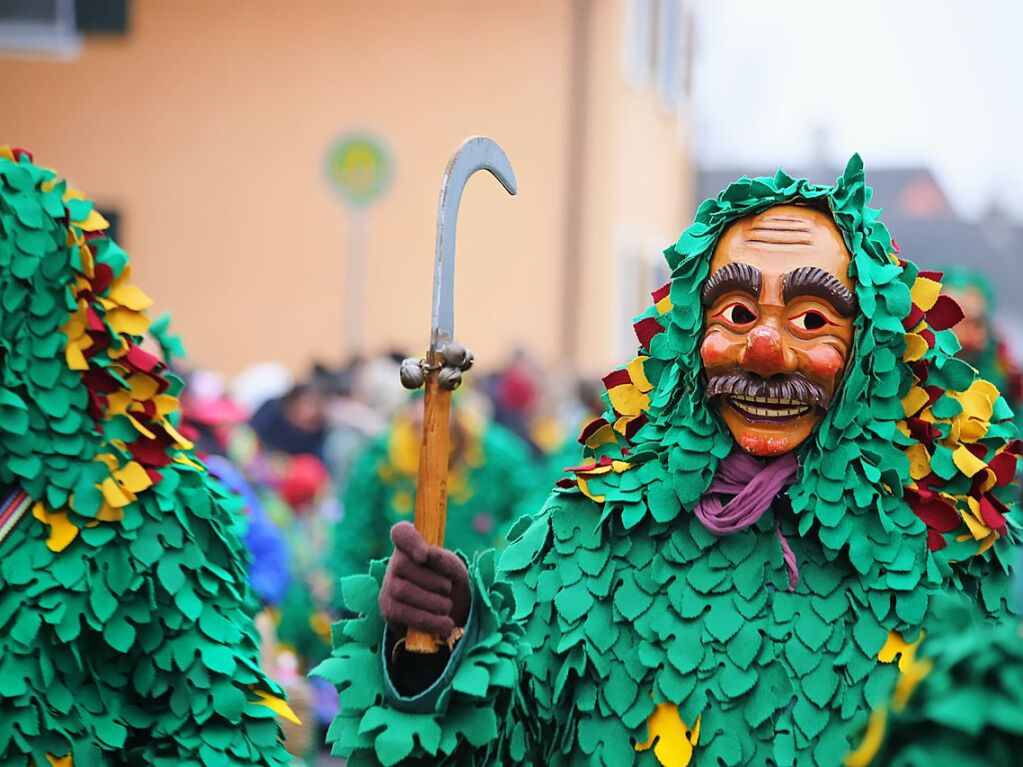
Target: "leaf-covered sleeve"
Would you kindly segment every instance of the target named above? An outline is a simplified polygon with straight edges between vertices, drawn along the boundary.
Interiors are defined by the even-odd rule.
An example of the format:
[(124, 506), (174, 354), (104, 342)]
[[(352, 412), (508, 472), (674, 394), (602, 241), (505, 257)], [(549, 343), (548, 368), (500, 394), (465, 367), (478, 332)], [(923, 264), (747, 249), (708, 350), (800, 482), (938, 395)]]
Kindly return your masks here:
[[(550, 705), (553, 693), (545, 672), (555, 665), (556, 649), (542, 641), (549, 633), (531, 622), (527, 606), (515, 606), (520, 591), (528, 604), (528, 591), (538, 578), (544, 552), (550, 548), (551, 518), (565, 502), (557, 496), (534, 518), (523, 518), (513, 531), (514, 539), (502, 555), (499, 574), (493, 550), (479, 555), (469, 569), (474, 602), (465, 638), (460, 642), (437, 686), (415, 699), (401, 699), (387, 677), (386, 631), (376, 603), (387, 563), (374, 561), (369, 574), (345, 579), (342, 586), (345, 604), (358, 615), (334, 625), (334, 654), (312, 673), (335, 684), (340, 693), (340, 710), (326, 737), (334, 754), (346, 757), (351, 767), (421, 763), (435, 765), (529, 765), (545, 763), (545, 754), (557, 744), (562, 724), (570, 719), (569, 713)], [(572, 683), (568, 677), (557, 685), (563, 701), (571, 700)]]

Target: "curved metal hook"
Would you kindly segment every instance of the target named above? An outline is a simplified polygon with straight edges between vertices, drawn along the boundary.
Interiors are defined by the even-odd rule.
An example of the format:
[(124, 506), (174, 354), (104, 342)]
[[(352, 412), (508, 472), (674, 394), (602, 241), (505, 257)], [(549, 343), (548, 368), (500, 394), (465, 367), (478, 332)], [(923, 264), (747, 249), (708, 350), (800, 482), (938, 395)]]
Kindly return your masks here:
[(479, 170), (487, 170), (500, 182), (509, 194), (514, 195), (518, 192), (515, 176), (506, 154), (496, 142), (486, 136), (474, 136), (465, 140), (452, 156), (445, 171), (439, 198), (431, 324), (431, 348), (436, 350), (453, 339), (454, 311), (454, 252), (458, 211), (463, 191), (468, 179)]

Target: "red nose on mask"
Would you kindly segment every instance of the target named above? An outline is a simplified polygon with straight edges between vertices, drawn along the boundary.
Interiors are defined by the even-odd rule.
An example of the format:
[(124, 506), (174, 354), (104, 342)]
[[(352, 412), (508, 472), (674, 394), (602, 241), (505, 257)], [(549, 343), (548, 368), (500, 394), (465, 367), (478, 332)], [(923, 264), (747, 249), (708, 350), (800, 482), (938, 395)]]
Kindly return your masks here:
[(785, 352), (780, 334), (773, 328), (766, 326), (758, 326), (748, 333), (745, 350), (740, 354), (740, 365), (744, 368), (761, 376), (766, 377), (789, 370), (786, 360)]

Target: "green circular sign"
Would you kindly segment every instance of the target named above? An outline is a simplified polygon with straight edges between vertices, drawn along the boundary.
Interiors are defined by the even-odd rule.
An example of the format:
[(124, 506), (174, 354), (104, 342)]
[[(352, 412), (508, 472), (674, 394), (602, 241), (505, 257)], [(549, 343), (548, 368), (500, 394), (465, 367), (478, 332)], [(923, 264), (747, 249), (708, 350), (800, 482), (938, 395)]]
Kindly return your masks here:
[(392, 172), (392, 164), (386, 149), (379, 141), (368, 135), (352, 135), (339, 140), (331, 149), (327, 158), (327, 178), (338, 193), (350, 206), (363, 206), (369, 204), (381, 195), (389, 185)]

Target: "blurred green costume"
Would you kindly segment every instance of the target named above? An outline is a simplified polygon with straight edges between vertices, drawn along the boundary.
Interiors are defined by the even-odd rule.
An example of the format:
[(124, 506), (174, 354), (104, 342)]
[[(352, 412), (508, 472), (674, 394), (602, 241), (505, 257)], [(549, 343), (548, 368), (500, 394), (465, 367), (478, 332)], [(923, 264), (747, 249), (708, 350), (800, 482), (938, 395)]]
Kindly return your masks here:
[(991, 321), (996, 309), (995, 295), (990, 282), (984, 274), (975, 269), (953, 268), (944, 270), (944, 283), (948, 288), (958, 291), (975, 290), (983, 297), (986, 311), (982, 321), (986, 328), (986, 342), (976, 355), (965, 359), (978, 369), (980, 376), (996, 386), (1013, 409), (1018, 427), (1021, 423), (1020, 406), (1023, 402), (1023, 377), (1008, 348)]
[[(821, 186), (786, 176), (739, 180), (699, 208), (695, 222), (665, 254), (673, 277), (636, 323), (640, 356), (605, 378), (609, 410), (583, 432), (588, 460), (533, 519), (518, 524), (497, 569), (490, 554), (479, 557), (470, 569), (474, 600), (464, 639), (456, 645), (444, 674), (433, 687), (414, 697), (400, 695), (387, 675), (383, 623), (376, 603), (384, 564), (342, 582), (345, 604), (360, 615), (335, 625), (333, 656), (315, 672), (338, 685), (341, 708), (327, 739), (352, 767), (381, 764), (484, 765), (789, 765), (834, 767), (862, 743), (872, 709), (888, 700), (930, 614), (931, 599), (945, 589), (962, 590), (993, 615), (1003, 615), (1007, 601), (1005, 497), (1016, 463), (1011, 411), (997, 393), (954, 355), (958, 345), (948, 328), (962, 315), (940, 292), (939, 276), (894, 258), (889, 234), (871, 207), (860, 160), (855, 156), (834, 187)], [(854, 345), (840, 390), (815, 435), (797, 450), (797, 479), (756, 524), (727, 537), (715, 537), (693, 513), (734, 441), (706, 402), (699, 350), (704, 325), (700, 294), (719, 233), (737, 218), (793, 200), (827, 207), (845, 238), (859, 306)], [(793, 583), (779, 534), (788, 542), (799, 578)]]
[(974, 608), (958, 600), (946, 599), (941, 605), (935, 631), (927, 636), (920, 648), (922, 670), (926, 675), (915, 689), (895, 698), (883, 715), (889, 718), (885, 742), (874, 764), (890, 767), (933, 767), (937, 765), (955, 765), (959, 767), (1012, 767), (1019, 764), (1023, 748), (1023, 625), (1015, 615), (993, 626), (978, 620)]
[(164, 765), (287, 765), (274, 712), (291, 715), (278, 686), (260, 671), (257, 635), (250, 619), (256, 605), (247, 582), (246, 553), (238, 537), (244, 521), (240, 502), (209, 476), (177, 429), (180, 381), (138, 344), (150, 324), (143, 311), (151, 302), (131, 283), (127, 255), (103, 233), (107, 224), (88, 201), (24, 152), (0, 148), (0, 484), (4, 487), (0, 552), (0, 763), (7, 765)]
[[(535, 489), (535, 470), (527, 448), (515, 435), (497, 424), (473, 417), (456, 405), (451, 417), (458, 418), (465, 442), (449, 474), (446, 546), (471, 557), (477, 552), (494, 547), (503, 547), (510, 525), (524, 512), (523, 503)], [(413, 517), (421, 436), (408, 417), (399, 414), (388, 433), (370, 444), (356, 462), (345, 491), (343, 516), (335, 531), (331, 570), (338, 578), (366, 571), (370, 560), (385, 557), (391, 550), (389, 532), (391, 525)]]

